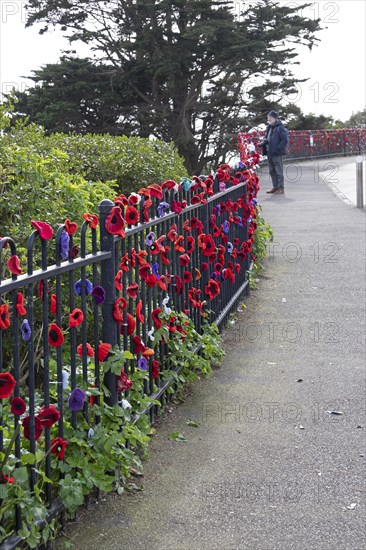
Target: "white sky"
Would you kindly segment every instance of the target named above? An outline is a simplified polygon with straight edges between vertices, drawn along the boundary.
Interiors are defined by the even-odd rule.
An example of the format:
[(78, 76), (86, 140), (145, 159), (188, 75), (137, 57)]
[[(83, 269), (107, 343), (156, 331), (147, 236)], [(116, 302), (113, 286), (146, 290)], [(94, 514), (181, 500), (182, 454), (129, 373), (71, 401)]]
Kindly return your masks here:
[[(296, 77), (303, 78), (309, 77), (309, 81), (301, 84), (298, 95), (293, 99), (305, 113), (328, 114), (343, 120), (348, 119), (352, 113), (364, 109), (366, 102), (366, 45), (365, 36), (366, 4), (365, 0), (342, 0), (332, 1), (323, 0), (313, 3), (313, 8), (308, 8), (303, 14), (309, 17), (321, 17), (322, 26), (327, 28), (317, 34), (321, 41), (311, 52), (305, 47), (299, 49), (300, 54), (298, 59), (302, 64), (294, 69)], [(57, 62), (64, 49), (76, 49), (79, 56), (91, 56), (86, 45), (74, 43), (71, 48), (59, 29), (39, 36), (37, 26), (25, 29), (25, 1), (17, 0), (0, 0), (0, 91), (7, 93), (14, 86), (18, 89), (24, 89), (33, 83), (21, 75), (30, 75), (31, 71), (47, 63)], [(303, 4), (303, 1), (281, 0), (281, 2), (294, 6)]]

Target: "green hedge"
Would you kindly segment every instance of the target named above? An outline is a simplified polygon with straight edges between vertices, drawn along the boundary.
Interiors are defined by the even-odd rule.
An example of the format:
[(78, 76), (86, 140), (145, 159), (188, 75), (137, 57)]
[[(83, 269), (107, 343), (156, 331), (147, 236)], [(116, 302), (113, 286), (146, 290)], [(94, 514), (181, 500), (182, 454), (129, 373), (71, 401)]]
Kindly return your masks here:
[(102, 135), (70, 135), (60, 133), (45, 137), (43, 129), (20, 118), (16, 122), (11, 114), (13, 107), (9, 104), (2, 104), (0, 108), (0, 235), (11, 235), (18, 245), (25, 245), (25, 240), (32, 228), (28, 222), (32, 219), (46, 221), (54, 227), (68, 218), (80, 222), (82, 213), (89, 211), (95, 213), (99, 202), (105, 198), (111, 198), (122, 192), (127, 194), (151, 183), (160, 183), (167, 179), (176, 179), (187, 174), (181, 159), (172, 144), (133, 137)]

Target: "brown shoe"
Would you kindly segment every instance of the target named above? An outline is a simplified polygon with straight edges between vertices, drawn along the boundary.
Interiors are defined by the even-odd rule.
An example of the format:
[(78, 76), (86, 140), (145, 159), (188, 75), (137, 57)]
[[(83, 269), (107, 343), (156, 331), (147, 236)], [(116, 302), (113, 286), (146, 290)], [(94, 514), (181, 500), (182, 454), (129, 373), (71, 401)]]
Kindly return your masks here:
[(273, 188), (271, 189), (266, 191), (267, 194), (271, 194), (275, 193), (276, 189), (277, 188)]
[(284, 194), (284, 188), (279, 188), (275, 190), (274, 193), (275, 194)]

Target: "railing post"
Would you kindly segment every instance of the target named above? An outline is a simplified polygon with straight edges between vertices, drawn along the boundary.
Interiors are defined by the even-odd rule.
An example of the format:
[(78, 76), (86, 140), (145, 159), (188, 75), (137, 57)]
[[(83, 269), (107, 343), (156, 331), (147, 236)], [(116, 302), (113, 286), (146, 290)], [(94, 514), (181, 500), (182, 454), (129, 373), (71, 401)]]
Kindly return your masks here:
[(363, 208), (364, 204), (363, 197), (363, 160), (362, 156), (358, 156), (356, 159), (356, 200), (357, 208)]
[[(99, 205), (100, 231), (100, 246), (102, 252), (111, 251), (111, 258), (101, 261), (101, 285), (105, 291), (105, 298), (102, 307), (102, 334), (103, 342), (109, 343), (113, 348), (117, 343), (117, 331), (118, 325), (113, 316), (114, 303), (116, 299), (115, 278), (115, 257), (114, 235), (107, 232), (105, 227), (107, 217), (111, 209), (114, 205), (112, 201), (105, 199)], [(117, 403), (118, 398), (116, 376), (109, 371), (104, 376), (104, 383), (111, 394), (105, 400), (108, 405), (112, 406)]]

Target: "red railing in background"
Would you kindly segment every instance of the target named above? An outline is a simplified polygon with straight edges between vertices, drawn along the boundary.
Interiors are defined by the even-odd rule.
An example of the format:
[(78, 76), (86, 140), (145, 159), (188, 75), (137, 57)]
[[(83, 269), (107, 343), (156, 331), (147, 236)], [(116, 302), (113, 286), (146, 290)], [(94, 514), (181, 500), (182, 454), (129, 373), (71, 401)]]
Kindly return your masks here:
[[(366, 129), (356, 129), (323, 130), (289, 131), (289, 140), (288, 151), (286, 157), (290, 159), (312, 158), (316, 157), (348, 155), (365, 153), (366, 149)], [(241, 155), (247, 150), (247, 144), (254, 144), (257, 152), (261, 154), (261, 149), (257, 144), (263, 139), (264, 131), (253, 131), (238, 134), (238, 147)]]

